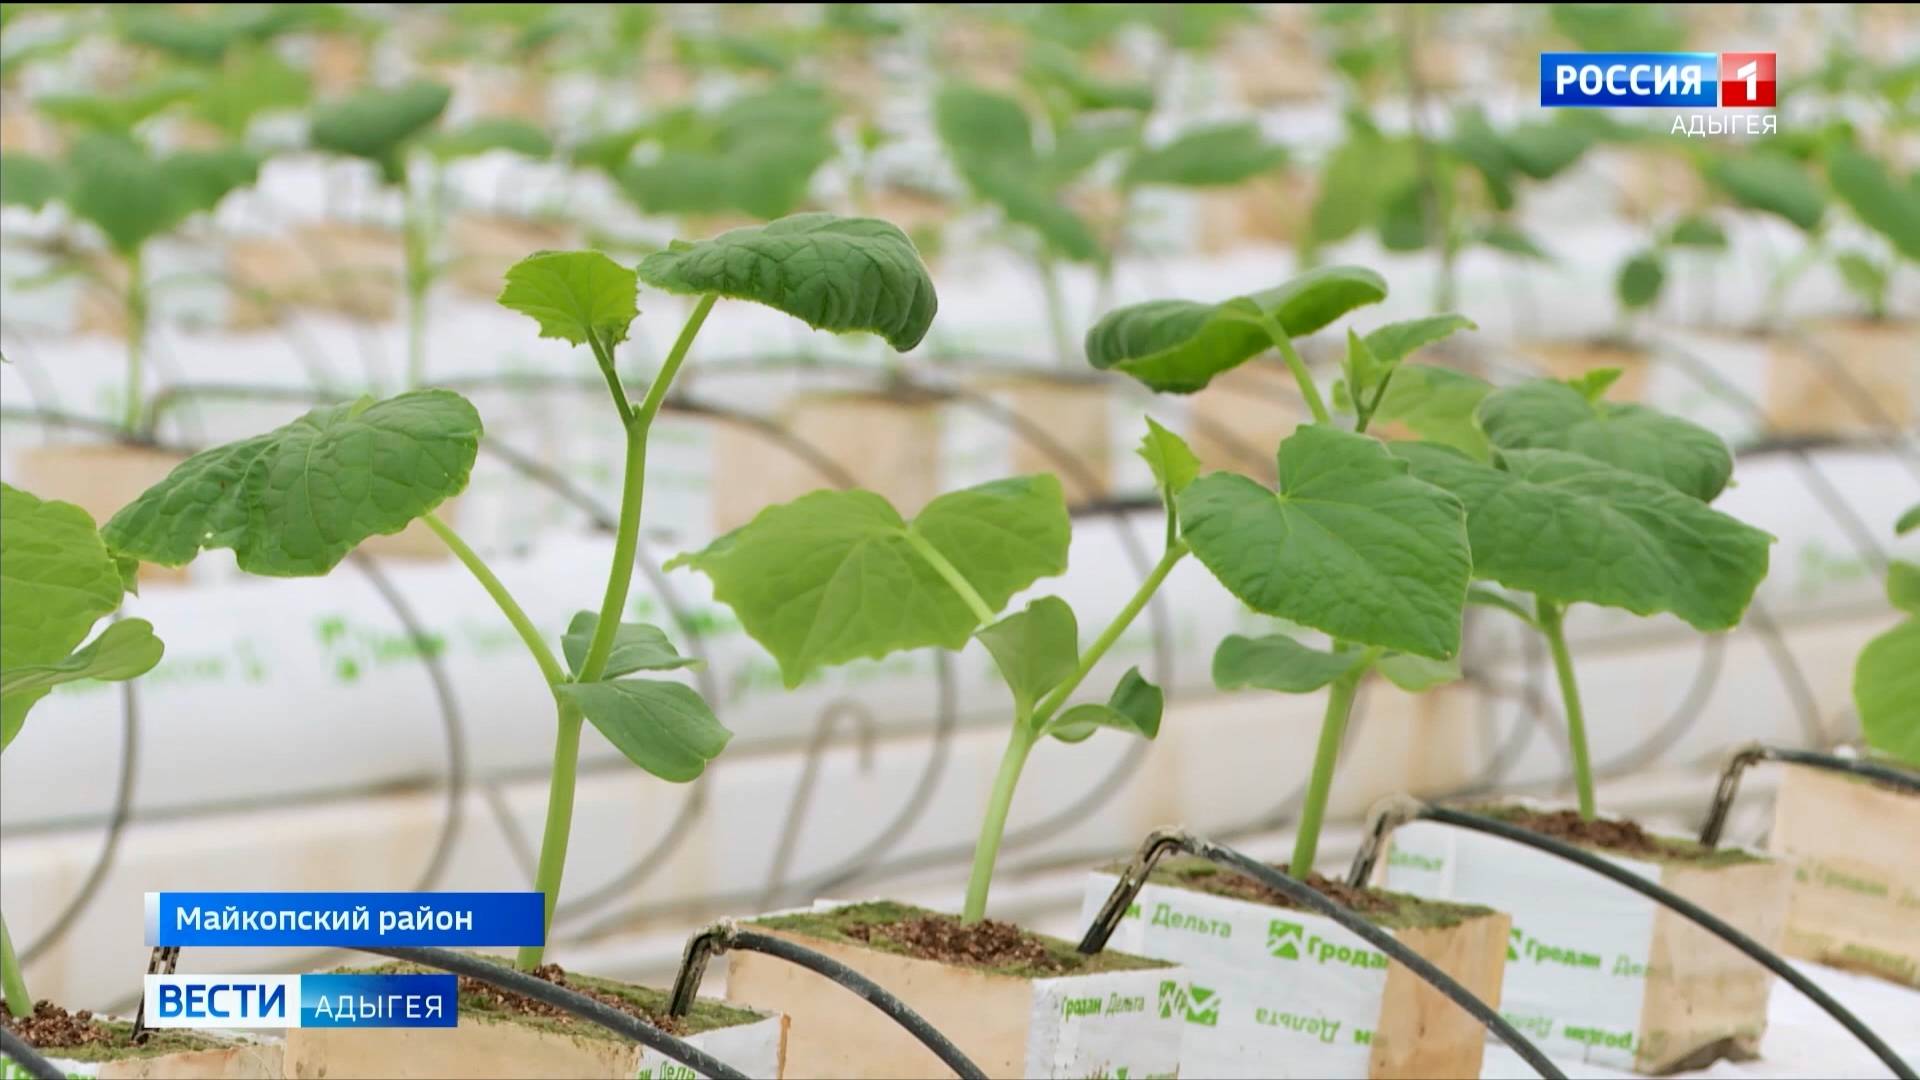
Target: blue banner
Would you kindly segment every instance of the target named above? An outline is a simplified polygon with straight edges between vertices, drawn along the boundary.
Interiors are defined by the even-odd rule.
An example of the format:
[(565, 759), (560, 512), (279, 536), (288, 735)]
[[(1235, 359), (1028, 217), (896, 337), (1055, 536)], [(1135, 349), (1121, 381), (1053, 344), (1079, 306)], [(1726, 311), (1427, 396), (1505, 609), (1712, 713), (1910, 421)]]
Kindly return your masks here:
[(378, 1027), (432, 1028), (457, 1026), (457, 977), (452, 974), (311, 974), (300, 976), (299, 1026), (305, 1028)]
[(1540, 54), (1540, 105), (1548, 107), (1717, 107), (1720, 103), (1719, 54), (1710, 52), (1544, 52)]
[(351, 947), (375, 946), (502, 947), (544, 944), (544, 904), (541, 892), (362, 893), (298, 892), (147, 892), (145, 924), (147, 945), (255, 947), (282, 946)]

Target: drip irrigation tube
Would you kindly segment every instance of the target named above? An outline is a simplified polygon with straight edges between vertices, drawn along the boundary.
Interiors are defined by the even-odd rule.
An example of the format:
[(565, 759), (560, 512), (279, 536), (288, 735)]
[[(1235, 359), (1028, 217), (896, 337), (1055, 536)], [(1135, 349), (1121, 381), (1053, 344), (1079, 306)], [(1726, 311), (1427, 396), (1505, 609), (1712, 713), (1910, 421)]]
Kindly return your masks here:
[(985, 1080), (986, 1074), (943, 1034), (904, 1002), (852, 968), (821, 953), (772, 935), (743, 929), (730, 922), (720, 922), (696, 934), (687, 943), (670, 998), (669, 1015), (675, 1017), (688, 1015), (711, 957), (736, 949), (763, 953), (813, 971), (862, 998), (897, 1023), (964, 1080)]
[(1848, 774), (1920, 794), (1920, 775), (1880, 763), (1816, 752), (1754, 744), (1735, 754), (1721, 775), (1707, 820), (1700, 833), (1700, 844), (1710, 848), (1718, 846), (1733, 801), (1737, 795), (1742, 774), (1748, 767), (1763, 761), (1797, 765)]
[(666, 1055), (704, 1075), (719, 1080), (746, 1080), (745, 1074), (680, 1039), (632, 1015), (612, 1008), (593, 998), (487, 960), (444, 949), (394, 947), (362, 950), (402, 961), (437, 968), (482, 981), (560, 1009)]
[(66, 1074), (29, 1046), (9, 1028), (0, 1025), (0, 1053), (20, 1067), (37, 1080), (65, 1080)]
[(1102, 950), (1162, 856), (1176, 849), (1204, 858), (1245, 875), (1285, 895), (1303, 907), (1325, 915), (1399, 962), (1473, 1017), (1516, 1052), (1538, 1075), (1554, 1080), (1565, 1080), (1565, 1074), (1540, 1050), (1490, 1006), (1443, 971), (1385, 931), (1305, 883), (1241, 853), (1177, 829), (1164, 829), (1153, 832), (1138, 850), (1077, 947), (1081, 953), (1091, 955)]
[(1422, 819), (1491, 834), (1568, 860), (1631, 889), (1672, 910), (1725, 941), (1800, 991), (1850, 1032), (1902, 1080), (1919, 1080), (1913, 1070), (1856, 1016), (1781, 957), (1700, 906), (1620, 866), (1605, 857), (1530, 830), (1487, 817), (1427, 804), (1402, 796), (1377, 808), (1348, 878), (1350, 883), (1363, 881), (1370, 876), (1384, 838), (1399, 824)]

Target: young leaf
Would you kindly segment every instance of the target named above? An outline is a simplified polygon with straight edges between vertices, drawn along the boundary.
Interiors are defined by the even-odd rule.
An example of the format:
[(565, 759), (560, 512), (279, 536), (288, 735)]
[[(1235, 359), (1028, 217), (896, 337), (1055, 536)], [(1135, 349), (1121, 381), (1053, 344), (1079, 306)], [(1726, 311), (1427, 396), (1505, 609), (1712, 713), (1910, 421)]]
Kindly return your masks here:
[(1387, 324), (1368, 333), (1364, 339), (1366, 346), (1376, 359), (1383, 365), (1397, 364), (1419, 349), (1444, 339), (1461, 330), (1478, 330), (1477, 324), (1462, 315), (1449, 313)]
[(1444, 368), (1422, 365), (1401, 365), (1374, 415), (1378, 422), (1398, 421), (1425, 439), (1450, 446), (1483, 461), (1490, 459), (1491, 448), (1474, 420), (1477, 408), (1493, 390), (1492, 385), (1474, 376)]
[(1650, 250), (1636, 253), (1622, 264), (1616, 280), (1616, 293), (1622, 305), (1629, 309), (1639, 309), (1648, 306), (1658, 297), (1665, 280), (1664, 264), (1658, 254)]
[(1151, 740), (1156, 738), (1164, 708), (1164, 695), (1160, 688), (1145, 680), (1136, 666), (1125, 674), (1106, 704), (1085, 704), (1072, 707), (1055, 717), (1047, 726), (1046, 732), (1064, 743), (1082, 742), (1102, 727), (1128, 732)]
[(1865, 740), (1871, 748), (1911, 765), (1920, 766), (1920, 618), (1909, 618), (1869, 642), (1856, 661), (1852, 689)]
[(1288, 156), (1284, 147), (1267, 141), (1259, 126), (1252, 122), (1232, 122), (1191, 128), (1160, 147), (1143, 150), (1130, 161), (1123, 180), (1130, 186), (1176, 186), (1193, 188), (1235, 185), (1284, 165)]
[(69, 152), (67, 201), (74, 214), (97, 225), (115, 249), (125, 255), (140, 249), (146, 241), (173, 228), (191, 212), (192, 206), (172, 182), (164, 165), (131, 140), (116, 135), (90, 134), (78, 139)]
[(637, 678), (587, 683), (565, 683), (555, 688), (557, 694), (572, 701), (605, 737), (633, 763), (660, 778), (677, 783), (689, 782), (701, 776), (707, 763), (722, 753), (732, 734), (719, 722), (708, 705), (695, 690), (678, 683)]
[(1886, 269), (1866, 256), (1856, 252), (1847, 251), (1834, 256), (1834, 263), (1847, 287), (1876, 310), (1884, 306), (1884, 299), (1889, 283)]
[(867, 491), (821, 491), (761, 511), (752, 521), (699, 551), (680, 555), (666, 565), (695, 568), (713, 579), (715, 597), (735, 610), (747, 632), (777, 659), (787, 686), (796, 686), (818, 668), (925, 646), (960, 649), (982, 621), (918, 545), (925, 545), (976, 592), (989, 610), (999, 611), (1011, 596), (1036, 580), (1065, 571), (1071, 526), (1058, 479), (1044, 474), (997, 481), (944, 495), (930, 502), (910, 525), (882, 497)]
[[(615, 632), (614, 643), (601, 679), (612, 679), (640, 670), (667, 670), (700, 666), (700, 659), (680, 655), (664, 632), (649, 623), (620, 623)], [(569, 670), (577, 676), (589, 650), (598, 617), (596, 612), (584, 610), (576, 613), (562, 638), (563, 651)]]
[(1494, 446), (1505, 449), (1556, 449), (1574, 452), (1666, 483), (1702, 501), (1711, 501), (1724, 489), (1732, 474), (1732, 456), (1722, 439), (1705, 428), (1636, 404), (1590, 400), (1582, 391), (1557, 380), (1534, 380), (1491, 393), (1477, 409), (1477, 423)]
[(666, 250), (647, 255), (638, 268), (639, 278), (664, 291), (687, 294), (711, 293), (760, 303), (790, 314), (816, 328), (839, 332), (865, 331), (879, 335), (898, 351), (909, 351), (923, 339), (938, 309), (934, 286), (911, 241), (897, 227), (878, 219), (841, 217), (827, 213), (796, 214), (765, 225), (737, 229), (691, 244), (677, 241)]
[(1624, 373), (1624, 369), (1617, 367), (1597, 367), (1589, 370), (1576, 377), (1565, 380), (1567, 384), (1580, 393), (1590, 402), (1600, 402), (1612, 385), (1618, 381)]
[(1231, 634), (1217, 646), (1212, 663), (1212, 679), (1217, 689), (1232, 690), (1251, 687), (1297, 694), (1311, 693), (1325, 687), (1354, 669), (1365, 658), (1362, 651), (1326, 652), (1306, 646), (1287, 634), (1274, 634), (1256, 638)]
[(388, 182), (398, 182), (403, 176), (402, 148), (410, 140), (431, 126), (446, 108), (451, 96), (451, 88), (437, 83), (417, 81), (396, 88), (367, 88), (348, 98), (318, 110), (311, 119), (310, 140), (317, 149), (363, 158), (377, 163)]
[(1381, 658), (1373, 666), (1386, 678), (1396, 686), (1411, 693), (1420, 693), (1435, 686), (1458, 681), (1463, 675), (1457, 658), (1450, 660), (1440, 661), (1394, 652)]
[(1882, 164), (1866, 154), (1847, 146), (1835, 146), (1829, 153), (1827, 163), (1828, 177), (1835, 190), (1863, 222), (1886, 237), (1908, 260), (1920, 261), (1920, 198), (1911, 190), (1902, 190)]
[(1474, 242), (1510, 255), (1541, 261), (1550, 261), (1555, 257), (1537, 242), (1532, 235), (1514, 224), (1503, 220), (1490, 223), (1478, 230), (1473, 236)]
[(1162, 494), (1163, 500), (1171, 513), (1175, 497), (1198, 477), (1201, 462), (1185, 441), (1147, 416), (1148, 431), (1136, 453), (1147, 463)]
[(262, 160), (259, 155), (240, 146), (229, 146), (206, 150), (191, 150), (176, 152), (161, 162), (166, 182), (173, 185), (188, 212), (199, 211), (212, 212), (230, 192), (256, 183)]
[(626, 340), (632, 320), (637, 316), (637, 281), (635, 272), (622, 266), (598, 251), (540, 252), (518, 261), (505, 275), (506, 283), (497, 303), (533, 318), (540, 326), (540, 336), (562, 339), (581, 346), (596, 338), (608, 347)]
[(163, 643), (154, 635), (152, 625), (144, 619), (131, 618), (109, 624), (95, 639), (63, 659), (44, 664), (21, 665), (0, 670), (0, 698), (8, 699), (34, 692), (43, 693), (56, 685), (85, 679), (119, 681), (134, 678), (153, 668), (163, 656)]
[[(9, 485), (0, 484), (0, 673), (11, 680), (13, 671), (62, 662), (87, 636), (96, 622), (120, 606), (124, 582), (86, 510), (70, 503), (42, 499)], [(48, 691), (44, 688), (5, 693), (0, 709), (7, 741), (17, 731), (31, 706)]]
[(989, 651), (1024, 715), (1038, 700), (1073, 674), (1078, 661), (1078, 623), (1069, 605), (1059, 598), (1049, 596), (1033, 601), (1024, 610), (980, 630), (976, 636)]
[(196, 454), (114, 516), (102, 530), (107, 545), (117, 553), (165, 566), (186, 565), (204, 548), (231, 548), (242, 571), (269, 576), (316, 576), (326, 574), (367, 537), (396, 533), (466, 487), (483, 428), (473, 405), (451, 391), (421, 389), (376, 402), (371, 399), (319, 408), (274, 431)]
[(17, 205), (36, 210), (61, 197), (65, 189), (66, 179), (60, 167), (52, 161), (24, 153), (0, 152), (0, 205)]
[(509, 117), (487, 117), (474, 120), (457, 129), (433, 137), (425, 143), (432, 155), (445, 162), (476, 156), (498, 150), (505, 150), (530, 159), (544, 159), (552, 153), (552, 140), (538, 127), (526, 121)]
[(1920, 503), (1904, 511), (1896, 521), (1894, 529), (1896, 535), (1902, 535), (1920, 528)]
[(1669, 245), (1724, 251), (1728, 246), (1728, 239), (1723, 228), (1711, 218), (1696, 214), (1683, 218), (1674, 224), (1666, 237)]
[(1806, 232), (1819, 226), (1825, 208), (1825, 197), (1798, 163), (1782, 155), (1769, 153), (1757, 153), (1742, 156), (1721, 158), (1708, 163), (1706, 177), (1745, 207), (1777, 215)]
[(1274, 317), (1290, 336), (1304, 336), (1320, 329), (1357, 307), (1385, 299), (1387, 284), (1374, 272), (1359, 267), (1331, 266), (1307, 272), (1274, 289), (1214, 305), (1184, 300), (1150, 301), (1117, 309), (1104, 316), (1087, 334), (1085, 348), (1090, 363), (1097, 369), (1123, 371), (1159, 392), (1192, 393), (1205, 387), (1213, 378), (1273, 346), (1268, 333), (1248, 317), (1263, 311)]
[(1895, 559), (1890, 561), (1887, 573), (1886, 591), (1890, 604), (1898, 610), (1911, 614), (1920, 614), (1920, 564), (1904, 560)]
[(1388, 366), (1378, 359), (1358, 333), (1349, 327), (1347, 352), (1343, 364), (1343, 370), (1348, 394), (1357, 402), (1369, 402), (1379, 380), (1388, 370)]
[(1417, 478), (1376, 439), (1320, 425), (1303, 426), (1280, 445), (1278, 493), (1244, 477), (1218, 472), (1195, 481), (1178, 499), (1182, 532), (1195, 554), (1232, 593), (1255, 610), (1316, 628), (1338, 639), (1444, 659), (1457, 653), (1470, 565), (1464, 513), (1458, 498)]
[(1555, 450), (1508, 451), (1501, 454), (1502, 469), (1480, 464), (1455, 451), (1430, 444), (1395, 444), (1392, 452), (1412, 465), (1414, 474), (1457, 495), (1466, 506), (1475, 575), (1561, 603), (1586, 602), (1621, 608), (1642, 615), (1669, 612), (1704, 631), (1724, 630), (1738, 623), (1767, 568), (1772, 537), (1660, 482), (1581, 455)]

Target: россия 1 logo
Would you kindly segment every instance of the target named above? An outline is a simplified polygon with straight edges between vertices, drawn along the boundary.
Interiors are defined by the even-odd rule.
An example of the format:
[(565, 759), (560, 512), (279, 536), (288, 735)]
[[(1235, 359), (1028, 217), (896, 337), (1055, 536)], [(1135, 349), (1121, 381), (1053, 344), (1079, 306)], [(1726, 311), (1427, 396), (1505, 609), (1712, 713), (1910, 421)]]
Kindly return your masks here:
[(1544, 107), (1599, 107), (1770, 108), (1776, 105), (1775, 54), (1771, 52), (1544, 52), (1540, 54), (1540, 104)]

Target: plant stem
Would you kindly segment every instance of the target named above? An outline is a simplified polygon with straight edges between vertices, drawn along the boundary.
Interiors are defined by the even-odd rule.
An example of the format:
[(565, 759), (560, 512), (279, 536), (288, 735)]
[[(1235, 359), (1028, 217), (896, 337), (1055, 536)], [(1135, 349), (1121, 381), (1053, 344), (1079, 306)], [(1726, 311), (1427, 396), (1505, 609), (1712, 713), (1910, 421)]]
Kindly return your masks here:
[(1289, 871), (1292, 876), (1304, 880), (1312, 872), (1326, 808), (1342, 742), (1359, 683), (1380, 651), (1371, 647), (1361, 663), (1333, 683), (1329, 693)]
[(1168, 547), (1160, 560), (1126, 604), (1083, 655), (1073, 675), (1051, 691), (1034, 710), (1031, 727), (1040, 731), (1143, 609), (1174, 567), (1189, 551), (1184, 541), (1176, 540)]
[(948, 560), (923, 537), (908, 527), (901, 532), (909, 544), (942, 578), (966, 604), (975, 616), (979, 626), (985, 626), (995, 621), (996, 615), (992, 608), (986, 604), (973, 587)]
[(1043, 255), (1039, 262), (1040, 274), (1050, 330), (1053, 341), (1056, 362), (1062, 367), (1072, 367), (1074, 362), (1074, 349), (1067, 321), (1067, 312), (1056, 263), (1050, 255)]
[(1563, 610), (1559, 605), (1538, 597), (1536, 620), (1550, 647), (1558, 679), (1568, 727), (1569, 742), (1579, 811), (1583, 820), (1593, 820), (1596, 815), (1595, 793), (1582, 706), (1571, 656), (1565, 638), (1563, 626)]
[(4, 998), (7, 1009), (14, 1017), (23, 1018), (30, 1016), (33, 1010), (33, 1000), (24, 980), (4, 918), (0, 915), (0, 983), (4, 983)]
[(408, 169), (403, 192), (403, 232), (405, 263), (404, 272), (408, 325), (407, 388), (414, 389), (426, 385), (427, 348), (426, 327), (428, 296), (432, 275), (430, 233), (433, 215), (430, 178), (422, 185), (414, 179), (419, 169)]
[(1263, 311), (1258, 322), (1267, 332), (1296, 381), (1316, 423), (1330, 423), (1330, 414), (1311, 374), (1293, 346), (1290, 336), (1282, 324), (1270, 313)]
[(129, 277), (126, 298), (127, 330), (127, 380), (123, 423), (127, 436), (142, 435), (143, 415), (143, 363), (149, 319), (149, 304), (142, 252), (137, 248), (127, 255)]
[(566, 682), (567, 674), (527, 615), (486, 563), (437, 514), (427, 513), (422, 519), (475, 578), (494, 600), (536, 661), (543, 677), (551, 685)]
[[(567, 854), (573, 810), (580, 736), (584, 717), (577, 707), (567, 700), (558, 699), (558, 722), (549, 782), (549, 794), (539, 859), (535, 879), (535, 888), (544, 896), (543, 937), (550, 931)], [(530, 972), (541, 965), (545, 945), (529, 945), (520, 947), (516, 960), (517, 968)]]
[(963, 922), (976, 922), (984, 917), (992, 876), (1018, 780), (1036, 739), (1035, 726), (1025, 722), (1015, 722), (996, 776), (975, 850), (962, 916)]

